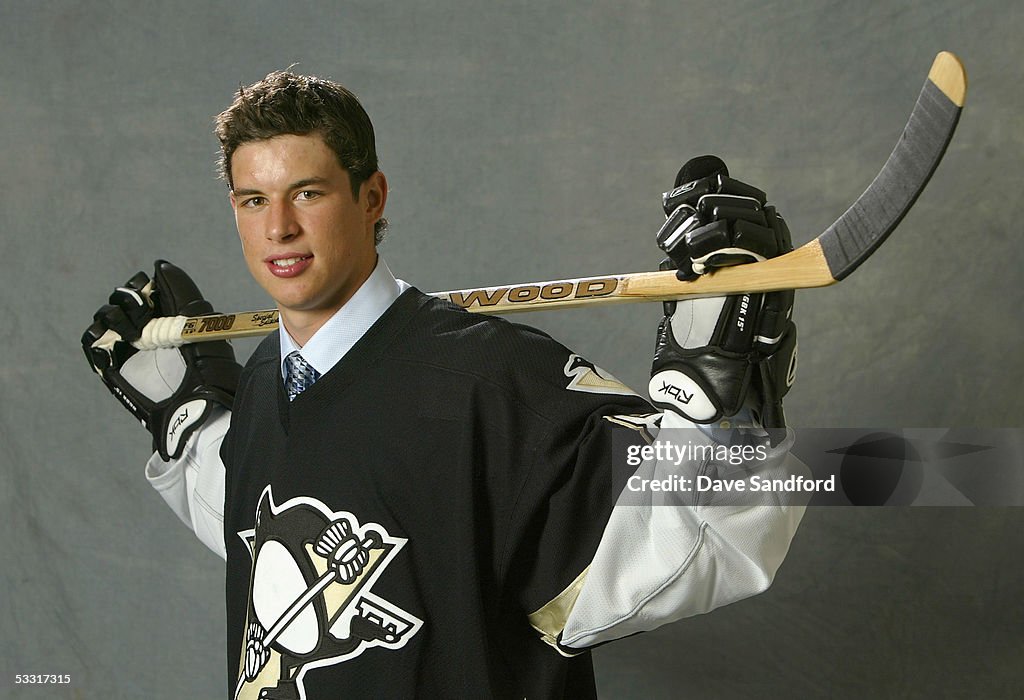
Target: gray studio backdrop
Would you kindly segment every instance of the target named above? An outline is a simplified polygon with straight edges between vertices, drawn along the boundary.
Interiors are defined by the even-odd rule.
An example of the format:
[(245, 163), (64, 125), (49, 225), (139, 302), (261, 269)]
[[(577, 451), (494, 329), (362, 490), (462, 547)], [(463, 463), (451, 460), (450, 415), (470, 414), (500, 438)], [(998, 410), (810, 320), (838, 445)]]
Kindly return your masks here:
[[(214, 179), (212, 121), (237, 86), (289, 65), (339, 79), (360, 95), (376, 124), (382, 167), (390, 179), (392, 231), (382, 250), (395, 273), (427, 290), (649, 269), (660, 259), (651, 237), (662, 221), (659, 198), (688, 156), (709, 152), (723, 156), (737, 177), (767, 189), (802, 244), (828, 225), (868, 184), (896, 141), (935, 53), (946, 48), (962, 56), (971, 77), (968, 105), (949, 153), (918, 205), (883, 249), (842, 286), (798, 295), (801, 358), (798, 383), (787, 404), (791, 424), (804, 427), (961, 428), (1022, 425), (1021, 230), (1024, 148), (1021, 3), (940, 1), (902, 3), (801, 2), (381, 3), (6, 2), (0, 10), (0, 254), (6, 338), (0, 372), (0, 479), (3, 511), (0, 698), (218, 698), (225, 687), (222, 564), (189, 534), (142, 479), (149, 439), (88, 372), (77, 340), (110, 288), (161, 256), (183, 265), (223, 311), (269, 305), (244, 269), (223, 185)], [(607, 698), (861, 697), (866, 695), (1008, 697), (1023, 684), (1024, 516), (1015, 508), (828, 508), (809, 511), (772, 590), (758, 598), (602, 648), (595, 654), (601, 694)], [(659, 308), (655, 305), (541, 314), (527, 318), (636, 387), (644, 388)], [(71, 674), (69, 686), (44, 688), (15, 685), (15, 674)]]

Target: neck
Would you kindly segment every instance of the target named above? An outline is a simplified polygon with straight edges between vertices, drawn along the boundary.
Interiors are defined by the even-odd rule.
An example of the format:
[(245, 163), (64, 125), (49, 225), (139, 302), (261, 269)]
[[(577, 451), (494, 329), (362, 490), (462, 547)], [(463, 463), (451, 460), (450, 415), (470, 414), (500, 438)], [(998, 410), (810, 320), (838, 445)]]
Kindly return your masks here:
[(320, 312), (314, 315), (310, 312), (301, 312), (279, 309), (279, 317), (283, 328), (299, 348), (303, 347), (309, 340), (329, 319), (338, 310)]

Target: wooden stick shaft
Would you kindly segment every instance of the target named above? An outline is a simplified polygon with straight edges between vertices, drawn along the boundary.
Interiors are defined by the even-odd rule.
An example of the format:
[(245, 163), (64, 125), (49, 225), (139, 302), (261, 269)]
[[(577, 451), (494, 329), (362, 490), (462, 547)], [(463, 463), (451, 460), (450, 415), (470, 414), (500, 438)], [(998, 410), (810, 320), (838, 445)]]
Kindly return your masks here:
[[(473, 312), (499, 314), (625, 303), (665, 301), (750, 292), (760, 292), (819, 287), (836, 283), (829, 271), (819, 244), (816, 240), (788, 254), (766, 261), (721, 269), (690, 282), (678, 281), (674, 271), (633, 273), (439, 292), (432, 294)], [(271, 309), (182, 319), (181, 342), (198, 342), (264, 335), (278, 327), (278, 310)]]

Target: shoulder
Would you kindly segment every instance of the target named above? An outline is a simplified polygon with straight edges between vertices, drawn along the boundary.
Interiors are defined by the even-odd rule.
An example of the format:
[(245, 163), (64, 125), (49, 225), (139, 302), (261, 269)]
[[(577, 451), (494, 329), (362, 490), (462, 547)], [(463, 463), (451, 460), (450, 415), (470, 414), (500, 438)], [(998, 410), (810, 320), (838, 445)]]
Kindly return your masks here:
[(440, 299), (428, 298), (409, 326), (408, 342), (396, 344), (390, 353), (393, 359), (448, 373), (456, 373), (474, 377), (516, 395), (519, 400), (560, 403), (564, 399), (589, 397), (585, 403), (606, 401), (612, 396), (636, 398), (636, 394), (610, 374), (541, 330), (494, 316), (469, 312)]
[(409, 358), (430, 358), (434, 361), (462, 368), (478, 367), (504, 371), (565, 357), (569, 350), (545, 333), (529, 326), (510, 322), (500, 317), (468, 312), (446, 301), (424, 295), (425, 300), (409, 327), (410, 342), (397, 345), (394, 354)]
[(240, 380), (238, 393), (242, 392), (251, 381), (254, 375), (270, 372), (279, 367), (280, 359), (280, 346), (279, 331), (274, 331), (262, 340), (244, 365)]
[(280, 331), (276, 330), (264, 337), (245, 364), (245, 370), (255, 369), (260, 366), (278, 361), (280, 357)]

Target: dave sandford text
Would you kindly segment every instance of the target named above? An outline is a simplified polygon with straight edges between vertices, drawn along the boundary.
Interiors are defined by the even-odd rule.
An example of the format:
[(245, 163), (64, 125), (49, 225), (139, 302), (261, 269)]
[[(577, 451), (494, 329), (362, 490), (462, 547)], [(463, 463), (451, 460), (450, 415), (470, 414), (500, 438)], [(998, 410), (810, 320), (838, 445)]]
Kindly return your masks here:
[[(835, 492), (835, 474), (825, 479), (814, 479), (792, 473), (782, 478), (777, 473), (771, 478), (742, 470), (725, 479), (704, 474), (669, 474), (650, 479), (634, 473), (626, 483), (629, 491), (690, 492)], [(735, 467), (746, 464), (751, 469), (757, 469), (767, 458), (767, 447), (763, 445), (742, 445), (700, 444), (656, 441), (649, 445), (630, 445), (626, 451), (626, 464), (632, 467), (654, 460), (662, 467), (669, 465), (678, 467), (684, 464), (699, 465), (711, 462)]]

